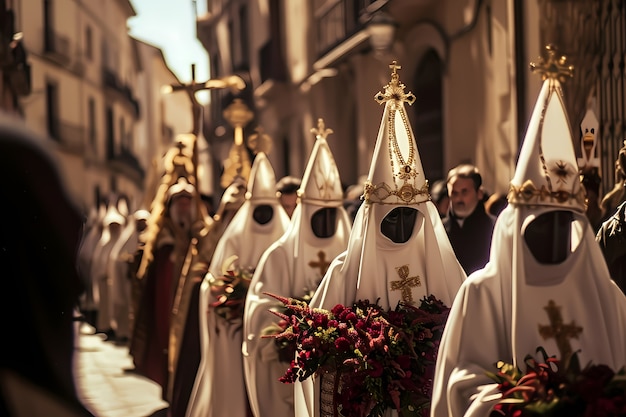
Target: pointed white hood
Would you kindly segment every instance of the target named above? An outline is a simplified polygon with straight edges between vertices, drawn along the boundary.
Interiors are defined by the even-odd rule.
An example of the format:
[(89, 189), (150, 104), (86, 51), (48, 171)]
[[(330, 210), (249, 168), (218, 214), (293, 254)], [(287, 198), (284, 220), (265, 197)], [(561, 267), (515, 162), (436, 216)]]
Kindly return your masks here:
[[(404, 102), (412, 104), (415, 99), (412, 93), (406, 93), (397, 73), (398, 66), (393, 62), (391, 80), (375, 98), (381, 104), (385, 105), (368, 178), (365, 184), (364, 201), (356, 215), (345, 255), (335, 267), (331, 266), (315, 296), (313, 305), (331, 309), (336, 303), (351, 303), (360, 299), (379, 300), (384, 308), (393, 308), (404, 296), (399, 290), (394, 292), (392, 282), (402, 279), (399, 271), (408, 271), (410, 277), (419, 276), (421, 284), (412, 290), (412, 298), (416, 303), (425, 295), (433, 294), (450, 305), (465, 275), (454, 254), (436, 208), (430, 200), (427, 181), (425, 177), (415, 139), (405, 111)], [(418, 210), (411, 237), (405, 243), (395, 243), (381, 232), (381, 223), (390, 212), (399, 207), (406, 207)]]

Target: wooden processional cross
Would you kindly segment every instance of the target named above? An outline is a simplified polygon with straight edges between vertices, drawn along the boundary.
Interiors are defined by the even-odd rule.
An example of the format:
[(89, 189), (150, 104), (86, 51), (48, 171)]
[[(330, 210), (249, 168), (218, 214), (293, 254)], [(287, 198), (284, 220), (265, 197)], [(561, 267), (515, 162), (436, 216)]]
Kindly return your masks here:
[(550, 300), (545, 308), (550, 321), (550, 325), (539, 325), (539, 333), (544, 339), (555, 338), (562, 362), (567, 363), (572, 355), (572, 348), (569, 341), (570, 338), (578, 338), (578, 335), (582, 332), (583, 328), (576, 325), (574, 321), (569, 324), (564, 324), (561, 312), (561, 307), (556, 305), (555, 300)]
[(396, 270), (401, 279), (398, 281), (391, 281), (391, 291), (401, 290), (402, 295), (402, 299), (404, 303), (410, 304), (414, 304), (411, 288), (421, 286), (421, 281), (419, 276), (409, 277), (409, 268), (408, 264), (396, 268)]
[(316, 261), (311, 261), (307, 264), (313, 268), (319, 268), (322, 278), (325, 274), (330, 264), (330, 261), (326, 260), (325, 257), (326, 255), (324, 251), (320, 250), (317, 255), (318, 255), (318, 260)]

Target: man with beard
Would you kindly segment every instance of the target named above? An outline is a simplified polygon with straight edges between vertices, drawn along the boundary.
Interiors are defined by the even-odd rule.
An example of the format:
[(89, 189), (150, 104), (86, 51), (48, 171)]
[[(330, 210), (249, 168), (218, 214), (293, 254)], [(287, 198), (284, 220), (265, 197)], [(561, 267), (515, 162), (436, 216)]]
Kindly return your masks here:
[(495, 218), (486, 213), (483, 202), (484, 192), (482, 188), (482, 178), (477, 168), (469, 164), (462, 164), (449, 171), (447, 179), (448, 194), (450, 199), (450, 205), (447, 216), (443, 221), (448, 236), (460, 264), (468, 275), (484, 266), (489, 258), (492, 234), (495, 222)]
[[(503, 414), (511, 406), (521, 408), (511, 412), (525, 414), (526, 397), (515, 405), (503, 392), (508, 390), (489, 375), (497, 372), (496, 363), (511, 364), (514, 371), (518, 367), (525, 376), (532, 359), (543, 362), (541, 350), (554, 361), (548, 367), (558, 366), (573, 381), (580, 374), (568, 364), (575, 359), (581, 366), (592, 364), (614, 371), (624, 368), (626, 355), (626, 298), (610, 277), (585, 212), (585, 193), (579, 177), (572, 136), (559, 78), (566, 74), (558, 65), (566, 59), (550, 48), (547, 62), (530, 66), (542, 71), (544, 82), (527, 128), (508, 196), (509, 204), (499, 216), (494, 230), (491, 257), (485, 268), (473, 274), (462, 284), (453, 304), (440, 344), (434, 381), (431, 417), (479, 417)], [(561, 386), (548, 394), (552, 415), (572, 415), (585, 410), (586, 400), (560, 401)], [(594, 410), (586, 415), (601, 415), (603, 399), (593, 396)], [(538, 378), (532, 390), (543, 391), (545, 387)], [(596, 392), (605, 388), (601, 382)]]

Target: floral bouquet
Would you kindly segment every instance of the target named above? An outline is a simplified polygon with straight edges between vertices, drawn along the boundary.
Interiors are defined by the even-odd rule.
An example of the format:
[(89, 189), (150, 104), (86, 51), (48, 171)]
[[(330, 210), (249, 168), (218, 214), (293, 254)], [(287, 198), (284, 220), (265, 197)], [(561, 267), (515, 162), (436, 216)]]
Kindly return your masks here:
[(286, 383), (304, 380), (315, 374), (323, 375), (335, 373), (335, 386), (333, 398), (333, 409), (348, 417), (382, 416), (388, 408), (395, 409), (402, 417), (415, 416), (428, 416), (436, 356), (449, 308), (433, 296), (423, 298), (419, 307), (400, 302), (395, 309), (385, 310), (380, 305), (361, 300), (350, 306), (338, 305), (331, 310), (311, 308), (306, 302), (269, 294), (280, 300), (293, 313), (289, 314), (273, 312), (288, 323), (282, 333), (272, 336), (292, 346), (296, 353), (280, 381)]
[[(277, 322), (273, 323), (262, 330), (263, 337), (273, 337), (278, 351), (279, 361), (290, 364), (294, 357), (296, 352), (295, 348), (295, 344), (285, 338), (279, 337), (275, 337), (286, 331), (290, 325), (288, 320), (282, 318)], [(306, 290), (304, 296), (293, 299), (308, 304), (312, 298), (314, 291), (310, 291)], [(282, 304), (282, 307), (280, 311), (282, 317), (297, 313), (286, 305)]]
[(240, 323), (242, 319), (245, 305), (245, 301), (249, 286), (253, 276), (253, 270), (249, 269), (232, 268), (232, 260), (229, 264), (231, 266), (230, 270), (225, 268), (220, 278), (212, 277), (210, 284), (211, 295), (216, 301), (209, 304), (210, 308), (221, 317), (230, 322), (235, 323)]
[(490, 417), (508, 416), (513, 417), (541, 416), (594, 417), (611, 417), (626, 416), (626, 372), (623, 368), (616, 373), (605, 365), (589, 364), (582, 369), (575, 352), (567, 363), (563, 363), (553, 356), (549, 357), (543, 348), (539, 347), (536, 352), (542, 352), (543, 362), (537, 362), (531, 354), (525, 358), (526, 371), (524, 372), (511, 364), (500, 362), (496, 364), (499, 372), (487, 374), (499, 384), (498, 388), (502, 394), (502, 399), (491, 412)]

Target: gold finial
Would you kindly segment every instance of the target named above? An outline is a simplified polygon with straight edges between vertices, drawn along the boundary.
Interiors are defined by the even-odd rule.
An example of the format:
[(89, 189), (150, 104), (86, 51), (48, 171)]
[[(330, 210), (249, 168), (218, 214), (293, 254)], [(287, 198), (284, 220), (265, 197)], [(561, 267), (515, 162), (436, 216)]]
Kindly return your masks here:
[(224, 117), (235, 130), (235, 136), (234, 140), (236, 145), (239, 145), (243, 143), (243, 128), (254, 118), (254, 114), (248, 107), (242, 99), (236, 98), (223, 112)]
[(317, 128), (311, 128), (310, 132), (315, 134), (316, 135), (316, 139), (321, 139), (319, 138), (327, 139), (327, 135), (334, 133), (332, 129), (327, 129), (326, 130), (324, 121), (322, 118), (318, 118)]
[(397, 65), (397, 61), (394, 60), (389, 66), (390, 69), (392, 69), (392, 79), (398, 77), (397, 73), (397, 69), (398, 70), (402, 68), (400, 65)]
[(542, 75), (542, 80), (551, 79), (556, 79), (563, 83), (568, 77), (573, 77), (574, 65), (566, 65), (567, 57), (563, 55), (558, 58), (556, 56), (556, 48), (552, 43), (545, 46), (548, 56), (546, 61), (540, 56), (538, 63), (530, 62), (530, 68), (532, 72), (537, 72)]
[(225, 119), (234, 127), (244, 127), (253, 119), (254, 115), (252, 111), (248, 107), (242, 99), (236, 98), (223, 112)]
[(244, 128), (254, 117), (253, 113), (241, 99), (237, 98), (223, 111), (224, 118), (234, 127), (234, 139), (228, 157), (224, 162), (224, 171), (221, 178), (221, 187), (226, 188), (233, 182), (236, 177), (242, 177), (247, 180), (251, 169), (251, 165), (247, 150), (244, 144), (243, 132)]
[(188, 146), (180, 139), (179, 138), (176, 142), (175, 146), (178, 150), (178, 155), (183, 155), (183, 150)]
[(397, 70), (402, 69), (395, 59), (389, 67), (392, 70), (390, 83), (384, 86), (384, 92), (378, 92), (374, 98), (380, 104), (382, 104), (392, 100), (397, 104), (400, 102), (407, 102), (410, 106), (414, 103), (416, 99), (412, 92), (404, 93), (405, 85), (399, 80), (399, 76)]
[(256, 133), (250, 136), (248, 140), (248, 146), (252, 149), (255, 154), (262, 152), (269, 154), (272, 148), (272, 140), (270, 136), (266, 134), (261, 126), (257, 126), (255, 130)]

